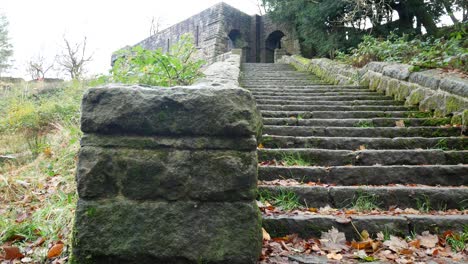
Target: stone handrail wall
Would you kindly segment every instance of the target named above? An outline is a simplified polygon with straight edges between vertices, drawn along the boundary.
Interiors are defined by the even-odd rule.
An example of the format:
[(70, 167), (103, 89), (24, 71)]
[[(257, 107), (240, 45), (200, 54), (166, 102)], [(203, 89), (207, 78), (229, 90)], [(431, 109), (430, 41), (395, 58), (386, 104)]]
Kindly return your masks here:
[[(256, 263), (261, 251), (262, 239), (260, 211), (255, 203), (257, 183), (257, 140), (262, 128), (261, 117), (252, 94), (248, 91), (235, 86), (235, 73), (231, 73), (223, 78), (215, 78), (208, 74), (204, 81), (190, 87), (146, 88), (135, 86), (112, 85), (88, 90), (83, 98), (81, 128), (84, 133), (78, 160), (77, 179), (79, 199), (76, 211), (72, 263)], [(236, 59), (221, 65), (235, 68)], [(217, 71), (208, 67), (208, 73)]]
[(381, 62), (371, 62), (361, 69), (357, 68), (325, 58), (315, 59), (308, 59), (295, 55), (291, 56), (284, 56), (280, 62), (291, 64), (300, 70), (306, 71), (310, 71), (329, 82), (335, 84), (365, 85), (372, 89), (393, 97), (397, 100), (404, 100), (406, 105), (411, 106), (418, 105), (421, 111), (434, 111), (434, 116), (445, 116), (452, 115), (452, 124), (459, 124), (468, 125), (468, 80), (455, 74), (448, 74), (438, 70), (430, 70), (418, 72), (413, 72), (413, 67), (409, 65), (395, 63)]

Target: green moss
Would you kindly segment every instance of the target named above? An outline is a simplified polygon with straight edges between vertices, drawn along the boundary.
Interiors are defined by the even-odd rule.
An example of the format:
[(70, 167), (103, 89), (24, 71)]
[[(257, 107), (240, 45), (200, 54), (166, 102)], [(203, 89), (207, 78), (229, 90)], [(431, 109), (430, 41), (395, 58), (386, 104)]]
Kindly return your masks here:
[(447, 114), (455, 112), (460, 110), (463, 109), (463, 102), (462, 102), (456, 98), (452, 96), (450, 96), (446, 101), (446, 112)]
[(407, 100), (407, 102), (411, 105), (417, 105), (424, 99), (425, 95), (423, 91), (419, 90), (420, 91), (416, 91), (412, 92)]
[(432, 113), (430, 112), (411, 112), (413, 113), (408, 113), (407, 116), (409, 118), (430, 118), (432, 117)]
[(425, 120), (422, 122), (422, 126), (438, 126), (445, 125), (450, 123), (450, 118), (433, 118)]

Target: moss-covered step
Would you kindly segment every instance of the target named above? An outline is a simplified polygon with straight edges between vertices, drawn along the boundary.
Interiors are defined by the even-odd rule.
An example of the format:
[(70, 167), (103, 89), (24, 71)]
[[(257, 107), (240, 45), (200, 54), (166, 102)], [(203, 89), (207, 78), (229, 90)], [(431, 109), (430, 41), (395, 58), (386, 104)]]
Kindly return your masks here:
[(262, 110), (262, 116), (265, 117), (275, 118), (288, 117), (296, 117), (300, 119), (319, 118), (323, 118), (327, 119), (334, 118), (339, 119), (352, 118), (375, 118), (380, 117), (384, 118), (391, 117), (389, 118), (396, 117), (422, 117), (432, 117), (432, 113), (427, 113), (415, 111), (270, 111)]
[(315, 95), (308, 96), (300, 95), (268, 95), (256, 96), (256, 98), (261, 99), (272, 99), (291, 100), (300, 99), (304, 100), (331, 101), (344, 101), (367, 100), (380, 100), (393, 99), (387, 96), (375, 94), (376, 95), (321, 95), (323, 96)]
[(345, 90), (369, 90), (367, 86), (345, 85), (338, 85), (340, 86), (327, 84), (325, 85), (311, 85), (313, 84), (307, 85), (298, 86), (296, 85), (285, 85), (281, 86), (277, 85), (265, 85), (261, 83), (256, 83), (258, 84), (246, 86), (247, 89), (251, 90), (256, 89), (256, 90), (269, 89), (277, 89), (279, 88), (287, 90), (291, 89), (304, 90), (316, 89)]
[(263, 215), (262, 224), (266, 231), (273, 237), (283, 237), (290, 234), (297, 234), (301, 237), (320, 237), (322, 232), (326, 232), (333, 227), (337, 228), (340, 232), (344, 232), (347, 239), (361, 240), (356, 230), (367, 230), (373, 238), (378, 232), (385, 232), (389, 234), (405, 237), (409, 235), (413, 232), (419, 233), (429, 230), (433, 232), (442, 233), (449, 230), (456, 232), (462, 232), (464, 225), (468, 224), (468, 215), (443, 215), (439, 216), (427, 215), (419, 215), (383, 216), (376, 215), (362, 216), (352, 216), (352, 222), (348, 221), (344, 222), (343, 217), (324, 215), (280, 215), (276, 216), (272, 215), (268, 216)]
[(394, 106), (388, 105), (384, 106), (372, 105), (353, 105), (349, 106), (343, 105), (283, 105), (261, 104), (257, 104), (258, 109), (262, 110), (273, 111), (407, 111), (418, 110), (414, 107), (400, 106)]
[(367, 137), (304, 137), (284, 136), (264, 135), (262, 138), (260, 143), (267, 148), (310, 148), (333, 149), (341, 149), (356, 150), (361, 148), (370, 149), (432, 149), (455, 150), (468, 150), (468, 137), (434, 137), (430, 138), (418, 137), (403, 137), (389, 138)]
[(386, 106), (400, 106), (405, 103), (401, 101), (385, 100), (366, 100), (344, 101), (312, 101), (292, 100), (270, 99), (263, 99), (256, 97), (256, 101), (258, 105), (266, 104), (293, 105), (316, 105), (339, 106), (359, 106), (368, 105), (375, 106), (373, 105)]
[(371, 210), (378, 209), (387, 210), (391, 208), (398, 208), (402, 209), (411, 208), (423, 211), (455, 209), (463, 210), (468, 207), (468, 187), (439, 187), (423, 186), (417, 187), (395, 186), (292, 186), (270, 186), (260, 185), (258, 190), (260, 198), (278, 200), (286, 195), (298, 204), (304, 207), (318, 208), (328, 206), (335, 208), (353, 208), (356, 210)]
[(336, 166), (328, 167), (301, 167), (295, 166), (291, 167), (281, 166), (259, 166), (259, 180), (269, 181), (279, 179), (294, 179), (301, 182), (319, 182), (327, 184), (350, 185), (360, 185), (364, 184), (373, 185), (404, 184), (421, 184), (433, 186), (441, 185), (442, 186), (447, 186), (468, 185), (468, 165), (426, 165), (424, 166), (398, 165), (396, 166)]
[(406, 150), (358, 150), (360, 151), (344, 150), (314, 149), (262, 149), (258, 150), (258, 161), (272, 161), (270, 160), (282, 161), (287, 164), (296, 164), (304, 166), (338, 166), (342, 165), (365, 166), (370, 166), (378, 164), (383, 165), (447, 165), (468, 164), (468, 151), (421, 150), (412, 149)]
[(263, 134), (271, 135), (290, 136), (295, 136), (306, 137), (310, 136), (327, 137), (340, 137), (344, 136), (355, 137), (382, 137), (386, 138), (405, 137), (448, 137), (461, 135), (462, 129), (461, 127), (316, 127), (294, 126), (274, 126), (266, 125), (263, 129)]
[(287, 118), (263, 118), (263, 125), (296, 126), (316, 126), (339, 127), (395, 127), (397, 123), (402, 121), (406, 127), (425, 126), (440, 126), (450, 124), (451, 120), (450, 118), (380, 118), (358, 119), (309, 119)]

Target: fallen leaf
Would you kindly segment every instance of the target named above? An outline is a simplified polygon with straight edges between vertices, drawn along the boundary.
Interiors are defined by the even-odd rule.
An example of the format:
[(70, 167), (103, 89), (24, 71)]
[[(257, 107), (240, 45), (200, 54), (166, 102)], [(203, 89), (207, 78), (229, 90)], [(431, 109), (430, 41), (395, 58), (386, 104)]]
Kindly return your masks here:
[(351, 246), (352, 248), (360, 250), (368, 249), (372, 248), (372, 244), (370, 243), (373, 241), (362, 241), (360, 242), (352, 241)]
[(64, 245), (65, 244), (59, 243), (56, 244), (50, 248), (47, 254), (47, 258), (52, 259), (50, 258), (54, 258), (58, 256), (62, 253)]
[(258, 149), (263, 149), (264, 147), (264, 145), (260, 143), (258, 146)]
[(360, 145), (359, 148), (359, 150), (366, 150), (366, 146), (364, 145)]
[(343, 255), (338, 253), (338, 254), (334, 252), (327, 254), (327, 258), (329, 259), (336, 260), (341, 260), (343, 257)]
[(332, 229), (327, 232), (322, 232), (321, 239), (319, 240), (322, 245), (324, 250), (326, 250), (331, 253), (336, 252), (338, 252), (344, 249), (347, 249), (346, 242), (346, 238), (344, 233), (340, 232), (334, 227)]
[(346, 224), (351, 223), (351, 219), (349, 218), (340, 217), (336, 217), (335, 220), (338, 223), (342, 224)]
[(417, 239), (415, 240), (414, 240), (408, 243), (409, 246), (419, 249), (421, 244), (420, 245), (420, 241), (421, 240)]
[(5, 253), (4, 257), (2, 257), (6, 260), (11, 260), (20, 259), (24, 257), (25, 256), (21, 253), (19, 248), (18, 247), (10, 246), (4, 246), (3, 249)]
[(271, 237), (267, 231), (263, 228), (262, 227), (263, 239), (263, 240), (267, 241), (271, 240)]
[(400, 120), (395, 122), (396, 123), (396, 127), (400, 127), (401, 128), (405, 127), (405, 125), (404, 120)]
[(434, 248), (437, 244), (439, 240), (437, 235), (431, 235), (428, 231), (424, 231), (421, 236), (418, 235), (417, 237), (420, 241), (420, 245), (425, 248)]
[(361, 236), (362, 240), (368, 240), (370, 235), (369, 234), (367, 230), (363, 230), (361, 233)]
[(390, 235), (390, 240), (385, 241), (383, 244), (389, 248), (391, 250), (397, 253), (399, 253), (401, 250), (409, 248), (407, 242), (395, 236)]
[(21, 223), (25, 221), (28, 217), (28, 214), (27, 213), (23, 213), (19, 215), (18, 215), (15, 221), (17, 222), (15, 223)]

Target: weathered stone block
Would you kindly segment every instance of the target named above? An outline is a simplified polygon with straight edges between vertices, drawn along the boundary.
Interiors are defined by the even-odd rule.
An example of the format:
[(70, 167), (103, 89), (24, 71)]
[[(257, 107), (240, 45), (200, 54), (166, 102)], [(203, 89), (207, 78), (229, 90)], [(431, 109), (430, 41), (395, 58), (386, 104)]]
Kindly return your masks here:
[(205, 201), (230, 201), (251, 200), (255, 199), (257, 177), (257, 160), (255, 152), (223, 151), (194, 151), (162, 149), (154, 150), (110, 149), (95, 147), (83, 147), (80, 152), (77, 179), (80, 198), (85, 199), (105, 198), (114, 197), (120, 194), (129, 199), (136, 200), (156, 200), (160, 199), (171, 201), (186, 199)]
[(261, 125), (261, 116), (256, 107), (255, 102), (250, 92), (239, 88), (233, 89), (202, 87), (146, 88), (135, 86), (112, 86), (91, 89), (85, 94), (82, 105), (82, 114), (81, 127), (84, 133), (117, 134), (156, 135), (201, 135), (239, 137), (253, 135), (260, 135)]
[(468, 97), (468, 80), (466, 79), (459, 78), (450, 76), (442, 79), (439, 86), (440, 89), (456, 95), (467, 97)]
[(91, 263), (165, 263), (256, 263), (261, 247), (262, 237), (260, 223), (260, 213), (255, 202), (219, 203), (175, 202), (149, 202), (133, 201), (117, 198), (111, 200), (89, 201), (80, 200), (77, 207), (74, 243), (74, 262), (82, 264)]
[(440, 70), (430, 70), (418, 72), (411, 73), (409, 77), (409, 81), (418, 84), (422, 86), (427, 87), (433, 90), (437, 90), (441, 81), (442, 78)]
[(72, 263), (255, 263), (260, 255), (262, 242), (260, 213), (255, 202), (257, 178), (256, 138), (261, 132), (261, 117), (251, 93), (241, 88), (222, 89), (199, 87), (152, 88), (110, 86), (88, 90), (83, 100), (82, 129), (85, 133), (81, 143), (77, 172), (77, 182), (79, 198), (76, 214)]
[(403, 64), (389, 64), (383, 67), (383, 74), (386, 76), (397, 79), (402, 80), (408, 80), (409, 77), (411, 72), (412, 66)]

